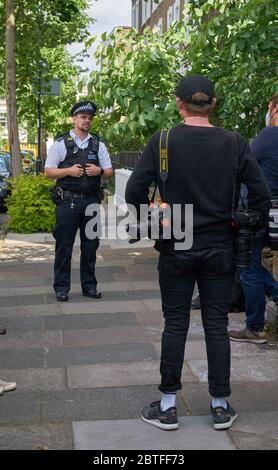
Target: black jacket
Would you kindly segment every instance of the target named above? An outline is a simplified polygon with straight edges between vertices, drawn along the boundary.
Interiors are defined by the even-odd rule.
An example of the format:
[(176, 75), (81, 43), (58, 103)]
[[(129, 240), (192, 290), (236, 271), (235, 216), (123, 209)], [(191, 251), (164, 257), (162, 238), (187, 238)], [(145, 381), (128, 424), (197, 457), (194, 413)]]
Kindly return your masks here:
[[(235, 161), (238, 160), (239, 168), (238, 185), (241, 181), (248, 187), (248, 209), (260, 211), (266, 220), (270, 205), (270, 195), (268, 186), (256, 160), (251, 153), (247, 140), (240, 135), (236, 133), (236, 146), (234, 145), (231, 133), (218, 127), (212, 127), (190, 126), (181, 124), (171, 129), (169, 139), (169, 175), (166, 185), (165, 201), (171, 206), (175, 204), (193, 204), (194, 209), (194, 240), (193, 249), (207, 248), (232, 243), (232, 236), (229, 224), (231, 214)], [(160, 192), (162, 195), (162, 185), (159, 175), (159, 147), (160, 131), (151, 138), (129, 180), (126, 189), (126, 202), (133, 205), (138, 209), (141, 204), (148, 204), (149, 185), (154, 181), (158, 183)], [(164, 247), (170, 246), (168, 242), (163, 242)]]

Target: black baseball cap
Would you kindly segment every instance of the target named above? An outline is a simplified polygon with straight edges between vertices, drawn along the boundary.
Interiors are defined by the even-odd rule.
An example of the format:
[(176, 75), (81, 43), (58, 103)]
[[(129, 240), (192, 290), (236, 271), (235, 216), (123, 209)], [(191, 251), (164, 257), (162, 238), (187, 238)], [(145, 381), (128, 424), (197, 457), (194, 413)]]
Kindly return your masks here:
[(74, 105), (71, 110), (71, 115), (74, 116), (79, 113), (85, 113), (90, 114), (94, 116), (96, 114), (97, 108), (96, 104), (94, 102), (88, 101), (82, 101), (84, 102), (79, 102)]
[[(183, 102), (191, 104), (201, 105), (211, 104), (215, 95), (213, 82), (207, 78), (201, 75), (193, 75), (187, 76), (182, 78), (175, 92), (176, 96), (180, 98)], [(205, 101), (194, 101), (192, 98), (194, 94), (200, 92), (208, 96), (209, 99)]]

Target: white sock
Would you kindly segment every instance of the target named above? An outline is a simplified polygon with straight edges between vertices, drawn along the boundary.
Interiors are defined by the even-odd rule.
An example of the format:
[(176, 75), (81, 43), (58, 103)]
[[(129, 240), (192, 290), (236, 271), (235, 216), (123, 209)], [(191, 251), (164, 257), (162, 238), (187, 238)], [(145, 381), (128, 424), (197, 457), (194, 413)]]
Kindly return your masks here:
[(227, 400), (224, 398), (215, 398), (213, 399), (212, 400), (212, 406), (213, 408), (222, 407), (226, 409), (227, 409)]
[(162, 398), (160, 403), (160, 407), (162, 411), (165, 411), (170, 408), (176, 406), (176, 393), (171, 393), (165, 394), (167, 393), (162, 393)]

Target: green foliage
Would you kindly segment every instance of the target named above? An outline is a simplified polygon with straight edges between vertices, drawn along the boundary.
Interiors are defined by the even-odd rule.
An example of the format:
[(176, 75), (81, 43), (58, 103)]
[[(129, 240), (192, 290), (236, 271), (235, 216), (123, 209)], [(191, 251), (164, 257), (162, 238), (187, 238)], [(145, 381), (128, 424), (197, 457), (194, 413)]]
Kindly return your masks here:
[(20, 233), (49, 232), (52, 230), (55, 222), (55, 206), (49, 196), (49, 188), (54, 184), (42, 174), (36, 176), (23, 174), (11, 181), (12, 193), (7, 199), (8, 213), (10, 217), (8, 228), (13, 231)]
[(161, 36), (147, 28), (141, 36), (133, 29), (127, 36), (120, 32), (110, 35), (104, 34), (102, 38), (109, 45), (100, 44), (95, 57), (102, 66), (100, 71), (92, 74), (89, 90), (92, 98), (96, 99), (102, 111), (98, 123), (101, 133), (109, 144), (111, 151), (140, 150), (155, 130), (175, 125), (180, 120), (175, 104), (174, 93), (175, 85), (180, 73), (201, 73), (215, 81), (218, 100), (217, 115), (213, 116), (215, 123), (224, 127), (237, 130), (248, 138), (252, 138), (264, 125), (268, 101), (271, 95), (278, 91), (278, 17), (277, 0), (190, 0), (185, 7), (185, 20), (174, 24), (170, 30)]
[[(110, 151), (127, 150), (137, 150), (141, 148), (149, 137), (159, 128), (170, 126), (180, 120), (173, 100), (175, 84), (178, 79), (178, 71), (182, 64), (183, 56), (179, 46), (184, 40), (185, 31), (181, 22), (162, 36), (148, 28), (140, 36), (134, 28), (124, 36), (121, 29), (108, 37), (109, 45), (105, 48), (102, 42), (96, 51), (96, 58), (102, 65), (100, 72), (93, 72), (89, 86), (90, 94), (97, 102), (101, 110), (107, 110), (100, 115), (100, 124), (101, 134), (110, 145)], [(106, 35), (103, 39), (107, 39)]]
[[(36, 96), (33, 92), (33, 80), (38, 77), (40, 61), (44, 61), (48, 64), (42, 75), (45, 81), (56, 77), (62, 79), (61, 97), (44, 96), (43, 101), (43, 126), (49, 134), (55, 134), (65, 123), (65, 116), (68, 116), (69, 107), (73, 104), (76, 98), (78, 79), (81, 68), (74, 65), (72, 58), (66, 51), (65, 46), (77, 42), (84, 42), (88, 35), (88, 27), (92, 20), (88, 16), (87, 9), (89, 5), (89, 0), (14, 0), (16, 13), (16, 62), (17, 100), (19, 119), (21, 125), (28, 121), (28, 127), (36, 130)], [(5, 0), (0, 0), (0, 96), (4, 96), (5, 92), (4, 68), (5, 58)]]
[(252, 138), (264, 125), (268, 101), (272, 94), (278, 91), (278, 17), (277, 0), (208, 0), (197, 9), (191, 4), (189, 15), (190, 40), (186, 52), (187, 58), (192, 57), (192, 72), (205, 74), (215, 82), (219, 101), (218, 110), (221, 124), (225, 127), (237, 130), (248, 138)]

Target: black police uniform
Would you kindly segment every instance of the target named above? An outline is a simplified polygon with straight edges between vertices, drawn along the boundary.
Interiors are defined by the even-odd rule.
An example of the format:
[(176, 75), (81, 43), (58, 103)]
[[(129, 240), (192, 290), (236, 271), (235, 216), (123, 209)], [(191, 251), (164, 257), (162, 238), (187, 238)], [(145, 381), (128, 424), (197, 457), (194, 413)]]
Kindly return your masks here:
[[(80, 229), (81, 251), (80, 270), (81, 284), (83, 293), (87, 293), (93, 290), (96, 290), (97, 282), (95, 275), (96, 251), (99, 245), (99, 239), (97, 238), (92, 240), (87, 238), (85, 231), (87, 223), (93, 218), (85, 215), (86, 210), (89, 204), (100, 203), (101, 176), (87, 176), (85, 173), (81, 178), (68, 176), (57, 180), (56, 185), (62, 195), (61, 199), (57, 202), (56, 213), (56, 224), (53, 233), (56, 243), (55, 261), (54, 270), (54, 289), (56, 293), (68, 293), (70, 289), (71, 273), (71, 261), (73, 246), (78, 228)], [(79, 149), (70, 134), (66, 134), (57, 139), (59, 141), (63, 140), (65, 144), (67, 152), (65, 160), (60, 163), (58, 168), (63, 169), (79, 164), (84, 167), (88, 163), (100, 166), (98, 154), (99, 150), (99, 137), (93, 134), (86, 149)]]

